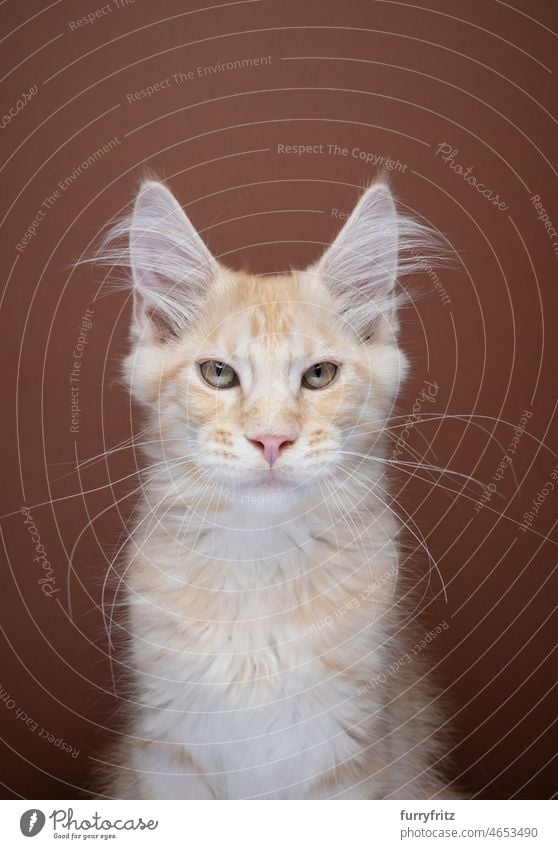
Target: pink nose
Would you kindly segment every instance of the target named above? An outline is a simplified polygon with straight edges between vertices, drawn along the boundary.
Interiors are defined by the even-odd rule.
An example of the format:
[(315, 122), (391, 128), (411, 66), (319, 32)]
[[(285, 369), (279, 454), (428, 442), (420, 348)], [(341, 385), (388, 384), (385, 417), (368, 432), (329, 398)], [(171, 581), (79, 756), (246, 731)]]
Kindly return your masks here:
[(283, 449), (293, 444), (294, 441), (283, 435), (278, 435), (264, 434), (248, 440), (254, 445), (262, 451), (267, 462), (271, 466), (275, 463)]

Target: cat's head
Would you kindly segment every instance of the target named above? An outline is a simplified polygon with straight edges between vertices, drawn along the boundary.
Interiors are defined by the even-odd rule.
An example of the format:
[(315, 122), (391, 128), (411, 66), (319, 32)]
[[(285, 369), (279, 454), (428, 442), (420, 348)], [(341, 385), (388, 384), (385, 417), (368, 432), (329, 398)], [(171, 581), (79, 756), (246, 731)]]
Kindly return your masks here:
[(273, 276), (257, 276), (229, 270), (213, 256), (169, 190), (160, 183), (149, 180), (141, 185), (131, 217), (119, 231), (127, 238), (126, 254), (133, 283), (132, 350), (126, 361), (126, 374), (134, 396), (149, 408), (157, 447), (149, 455), (167, 463), (175, 479), (195, 475), (232, 493), (258, 495), (279, 490), (292, 498), (309, 491), (323, 479), (348, 474), (379, 438), (407, 365), (397, 343), (397, 280), (401, 273), (418, 267), (422, 243), (430, 238), (428, 229), (397, 213), (389, 187), (380, 181), (366, 191), (334, 242), (311, 268)]

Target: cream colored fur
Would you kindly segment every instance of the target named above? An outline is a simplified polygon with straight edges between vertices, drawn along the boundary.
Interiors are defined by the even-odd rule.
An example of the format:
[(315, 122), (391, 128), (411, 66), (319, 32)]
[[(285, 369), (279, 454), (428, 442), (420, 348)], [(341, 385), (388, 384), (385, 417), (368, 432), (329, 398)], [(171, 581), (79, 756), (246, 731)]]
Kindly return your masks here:
[[(411, 268), (408, 252), (431, 238), (425, 229), (396, 214), (389, 189), (381, 183), (369, 188), (335, 243), (312, 269), (263, 279), (227, 270), (213, 258), (170, 193), (160, 183), (143, 184), (131, 219), (119, 225), (105, 246), (105, 260), (130, 264), (134, 289), (134, 321), (126, 374), (132, 393), (146, 410), (144, 494), (116, 587), (127, 599), (123, 653), (131, 678), (128, 718), (108, 762), (104, 793), (121, 798), (218, 799), (261, 798), (307, 799), (424, 798), (453, 794), (435, 763), (445, 749), (442, 720), (419, 657), (390, 673), (415, 641), (404, 624), (408, 611), (400, 596), (398, 524), (387, 504), (384, 427), (407, 365), (397, 345), (396, 277)], [(204, 383), (198, 363), (216, 359), (235, 368), (240, 385), (218, 390)], [(314, 391), (300, 385), (303, 372), (317, 362), (335, 362), (339, 372), (330, 386)], [(271, 470), (253, 441), (260, 433), (282, 434), (291, 442)], [(127, 240), (120, 254), (118, 238)]]

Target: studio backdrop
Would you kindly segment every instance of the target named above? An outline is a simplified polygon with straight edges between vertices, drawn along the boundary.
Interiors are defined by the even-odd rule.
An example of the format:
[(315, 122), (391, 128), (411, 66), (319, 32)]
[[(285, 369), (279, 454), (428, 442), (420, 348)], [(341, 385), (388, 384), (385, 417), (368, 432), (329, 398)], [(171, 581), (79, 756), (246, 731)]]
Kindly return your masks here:
[(214, 3), (197, 0), (130, 0), (2, 3), (0, 160), (2, 271), (2, 555), (0, 701), (2, 784), (6, 798), (88, 798), (95, 765), (117, 728), (128, 690), (120, 653), (121, 584), (110, 577), (141, 490), (141, 458), (133, 444), (143, 422), (121, 380), (121, 359), (128, 349), (131, 302), (121, 275), (87, 264), (108, 224), (126, 212), (142, 178), (155, 177), (167, 183), (219, 261), (261, 275), (309, 265), (338, 232), (360, 194), (380, 173), (388, 179), (401, 209), (439, 232), (452, 258), (445, 268), (428, 265), (402, 285), (408, 297), (401, 310), (402, 344), (412, 366), (390, 423), (392, 507), (405, 524), (406, 577), (414, 585), (422, 651), (450, 706), (452, 777), (477, 798), (550, 797), (556, 792), (556, 590), (558, 456), (556, 437), (558, 210), (556, 195), (556, 6), (551, 2), (347, 0), (242, 0)]

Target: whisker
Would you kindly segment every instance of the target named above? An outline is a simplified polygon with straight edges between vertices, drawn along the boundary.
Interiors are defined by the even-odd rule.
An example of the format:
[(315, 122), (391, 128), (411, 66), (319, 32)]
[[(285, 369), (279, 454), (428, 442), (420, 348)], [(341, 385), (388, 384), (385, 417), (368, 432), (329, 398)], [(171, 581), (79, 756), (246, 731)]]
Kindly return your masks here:
[[(425, 541), (420, 534), (417, 527), (417, 534), (401, 516), (397, 516), (398, 520), (402, 523), (425, 551), (431, 563), (438, 573), (441, 582), (445, 600), (447, 604), (447, 595), (444, 581), (438, 566)], [(388, 504), (375, 493), (372, 487), (368, 489), (372, 496), (378, 499), (386, 509), (391, 510)], [(390, 494), (391, 499), (395, 502), (400, 510), (408, 517), (409, 521), (413, 521), (407, 512), (392, 494)], [(343, 470), (352, 478), (358, 481), (354, 476), (351, 470), (343, 466)], [(374, 485), (376, 482), (372, 480), (365, 475), (362, 475), (365, 479)], [(355, 471), (359, 473), (360, 469)]]
[[(339, 450), (338, 454), (357, 457), (363, 460), (370, 460), (395, 467), (400, 466), (440, 473), (440, 475), (448, 474), (452, 474), (462, 478), (468, 481), (472, 481), (478, 485), (483, 491), (487, 490), (488, 485), (470, 475), (458, 472), (447, 467), (441, 467), (423, 463), (416, 463), (405, 461), (384, 458), (370, 453), (366, 454), (344, 450)], [(423, 477), (418, 479), (424, 480)]]
[[(127, 535), (117, 551), (113, 556), (103, 584), (101, 599), (101, 610), (105, 624), (105, 630), (107, 634), (111, 659), (111, 673), (113, 669), (112, 660), (113, 641), (112, 636), (112, 626), (115, 620), (114, 615), (117, 598), (128, 571), (132, 565), (135, 558), (150, 538), (170, 510), (182, 496), (181, 492), (173, 499), (165, 512), (157, 520), (154, 526), (143, 540), (140, 546), (136, 546), (136, 551), (120, 577), (111, 602), (111, 612), (108, 616), (108, 630), (107, 626), (107, 617), (105, 613), (105, 606), (104, 599), (109, 576), (128, 541), (132, 540), (143, 523), (154, 516), (164, 499), (168, 497), (168, 493), (165, 493)], [(191, 473), (188, 469), (177, 483), (177, 487)], [(114, 690), (116, 694), (116, 683), (112, 675)]]

